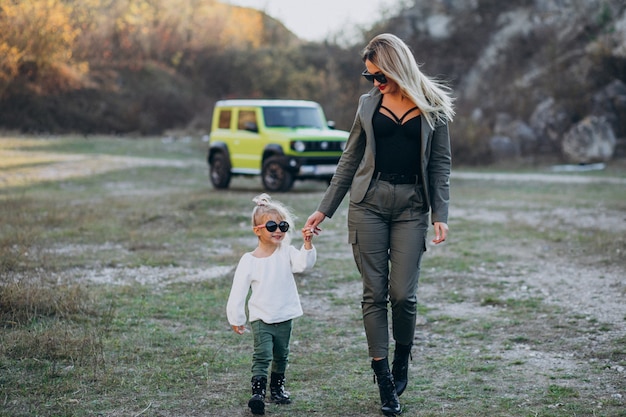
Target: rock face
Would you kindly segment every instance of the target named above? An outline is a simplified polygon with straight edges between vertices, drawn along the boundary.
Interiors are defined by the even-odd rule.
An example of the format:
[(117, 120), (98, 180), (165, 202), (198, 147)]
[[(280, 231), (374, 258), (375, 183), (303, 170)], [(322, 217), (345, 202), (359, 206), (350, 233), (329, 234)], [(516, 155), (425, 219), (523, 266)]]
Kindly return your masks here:
[(496, 117), (495, 125), (493, 130), (495, 135), (490, 138), (489, 145), (492, 159), (495, 161), (514, 158), (524, 157), (533, 154), (538, 151), (538, 147), (537, 134), (533, 128), (523, 121), (513, 118), (509, 113), (499, 113)]
[[(614, 142), (623, 143), (626, 137), (626, 3), (622, 0), (510, 0), (503, 2), (484, 0), (433, 0), (428, 2), (416, 2), (399, 16), (390, 20), (387, 29), (407, 40), (418, 58), (424, 62), (424, 72), (432, 75), (445, 74), (444, 79), (450, 80), (457, 98), (458, 119), (455, 127), (463, 136), (453, 145), (458, 148), (457, 155), (466, 155), (474, 149), (487, 149), (494, 158), (521, 158), (533, 153), (557, 157), (571, 161), (605, 161), (613, 157), (616, 147)], [(507, 113), (508, 122), (501, 118)], [(486, 146), (475, 146), (482, 141)], [(480, 113), (480, 119), (471, 116)]]
[(619, 137), (626, 137), (626, 84), (620, 80), (615, 80), (593, 95), (591, 114), (598, 116), (605, 117)]
[(604, 162), (609, 160), (613, 155), (616, 143), (616, 138), (610, 123), (603, 117), (591, 116), (584, 119), (572, 127), (565, 135), (562, 143), (564, 155), (573, 163), (585, 163)]
[(540, 144), (538, 147), (540, 152), (552, 152), (559, 149), (562, 136), (567, 130), (570, 124), (570, 117), (565, 109), (559, 105), (555, 99), (550, 97), (538, 104), (530, 117), (530, 124), (537, 135), (537, 140)]

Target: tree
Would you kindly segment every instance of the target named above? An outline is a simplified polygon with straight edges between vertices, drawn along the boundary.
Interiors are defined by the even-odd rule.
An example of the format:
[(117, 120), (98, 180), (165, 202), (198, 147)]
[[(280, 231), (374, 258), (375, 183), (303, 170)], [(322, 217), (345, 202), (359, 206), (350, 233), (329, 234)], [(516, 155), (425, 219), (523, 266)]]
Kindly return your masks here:
[(60, 0), (40, 0), (20, 1), (0, 0), (0, 93), (7, 87), (10, 82), (19, 76), (23, 76), (30, 81), (40, 81), (65, 70), (66, 76), (71, 72), (78, 74), (85, 72), (87, 68), (86, 64), (74, 62), (73, 57), (73, 47), (79, 31), (72, 26), (69, 7)]

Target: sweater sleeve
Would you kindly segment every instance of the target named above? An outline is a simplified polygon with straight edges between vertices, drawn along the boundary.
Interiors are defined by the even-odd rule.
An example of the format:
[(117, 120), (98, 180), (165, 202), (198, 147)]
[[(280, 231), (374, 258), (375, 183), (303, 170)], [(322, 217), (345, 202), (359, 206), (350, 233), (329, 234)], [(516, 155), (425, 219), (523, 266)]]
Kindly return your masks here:
[(251, 279), (251, 270), (250, 254), (244, 254), (239, 263), (236, 269), (230, 293), (227, 304), (227, 317), (230, 324), (238, 326), (246, 324), (245, 302), (250, 289)]
[(300, 273), (312, 268), (316, 261), (316, 249), (314, 245), (310, 250), (305, 249), (303, 245), (299, 250), (293, 246), (289, 246), (292, 273)]

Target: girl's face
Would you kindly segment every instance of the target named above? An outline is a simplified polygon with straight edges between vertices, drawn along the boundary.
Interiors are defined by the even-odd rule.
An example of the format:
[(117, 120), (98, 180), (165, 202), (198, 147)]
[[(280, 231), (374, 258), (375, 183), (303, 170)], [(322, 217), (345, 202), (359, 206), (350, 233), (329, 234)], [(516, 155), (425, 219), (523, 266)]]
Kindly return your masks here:
[[(386, 76), (387, 82), (383, 84), (374, 78), (373, 82), (374, 86), (378, 88), (382, 94), (392, 94), (398, 92), (399, 90), (398, 84), (384, 74)], [(384, 73), (379, 68), (369, 60), (365, 60), (365, 65), (368, 73), (375, 75)]]
[(254, 231), (261, 243), (273, 245), (278, 245), (285, 238), (289, 225), (281, 218), (274, 214), (262, 215), (261, 222), (254, 226)]

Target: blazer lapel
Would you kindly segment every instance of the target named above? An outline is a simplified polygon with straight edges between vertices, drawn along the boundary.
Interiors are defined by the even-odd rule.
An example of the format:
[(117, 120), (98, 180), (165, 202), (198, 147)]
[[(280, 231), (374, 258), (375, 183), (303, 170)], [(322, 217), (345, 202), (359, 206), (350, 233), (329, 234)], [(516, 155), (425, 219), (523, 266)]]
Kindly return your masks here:
[(376, 155), (375, 154), (375, 149), (373, 128), (372, 121), (373, 116), (378, 106), (381, 96), (382, 95), (378, 89), (374, 88), (368, 93), (369, 97), (363, 102), (361, 122), (366, 134), (368, 145), (372, 152), (372, 156)]
[(428, 149), (430, 137), (432, 130), (426, 119), (423, 114), (420, 114), (421, 120), (421, 156), (423, 163), (425, 158), (427, 147)]

